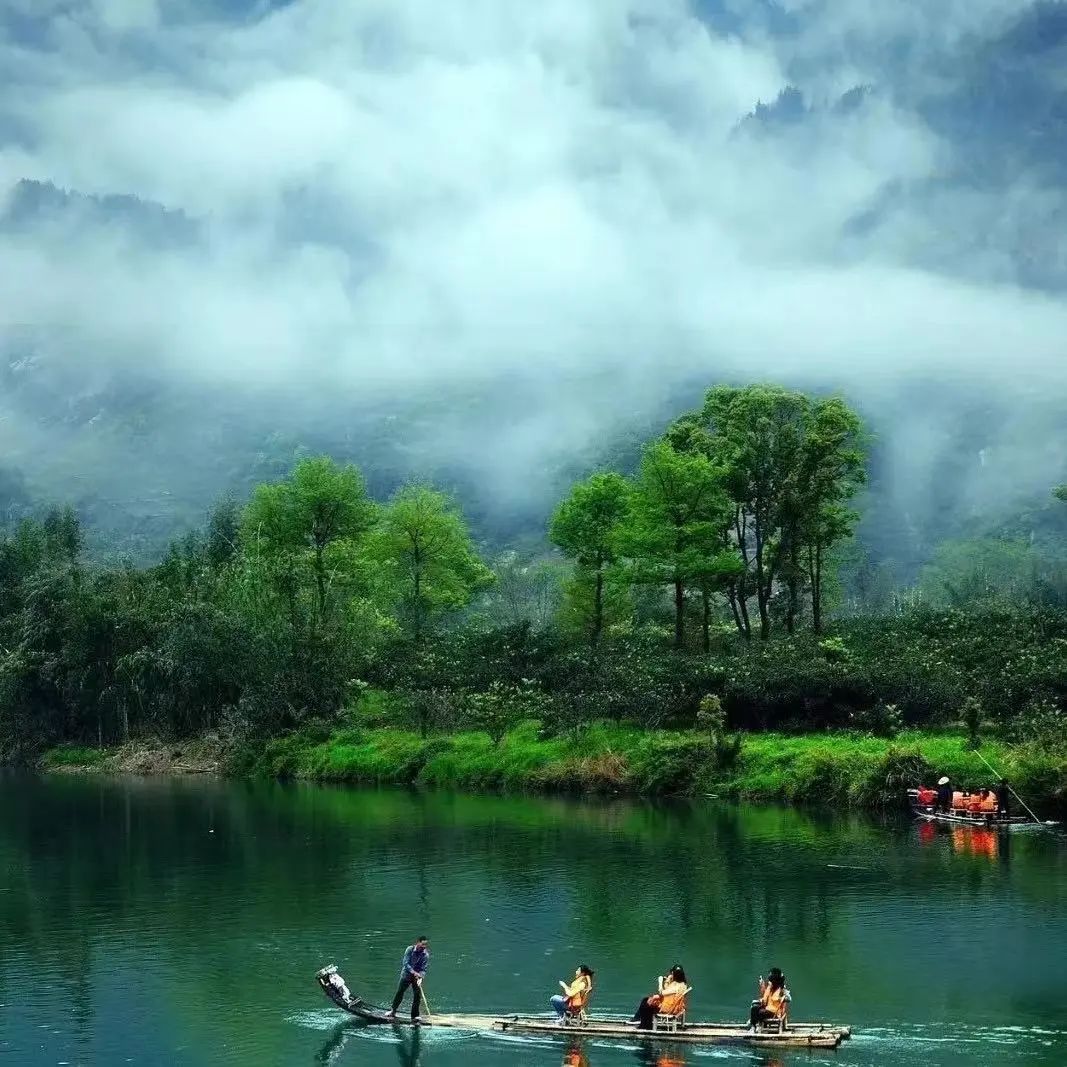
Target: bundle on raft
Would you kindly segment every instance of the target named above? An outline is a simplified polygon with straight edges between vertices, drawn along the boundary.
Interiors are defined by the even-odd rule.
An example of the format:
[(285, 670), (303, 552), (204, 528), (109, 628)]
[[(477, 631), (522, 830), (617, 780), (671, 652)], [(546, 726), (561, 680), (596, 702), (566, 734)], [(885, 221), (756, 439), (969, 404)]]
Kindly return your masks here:
[[(851, 1027), (824, 1023), (798, 1023), (790, 1021), (785, 1027), (751, 1030), (744, 1023), (686, 1022), (671, 1030), (643, 1030), (627, 1025), (622, 1018), (585, 1018), (564, 1023), (544, 1016), (502, 1015), (451, 1013), (433, 1015), (422, 1020), (421, 1025), (474, 1031), (543, 1035), (577, 1035), (651, 1042), (662, 1041), (715, 1045), (732, 1044), (764, 1047), (835, 1048), (851, 1037)], [(385, 1009), (369, 1003), (350, 990), (334, 965), (321, 968), (317, 975), (317, 982), (329, 998), (341, 1009), (369, 1024), (412, 1026), (410, 1019), (389, 1016)]]

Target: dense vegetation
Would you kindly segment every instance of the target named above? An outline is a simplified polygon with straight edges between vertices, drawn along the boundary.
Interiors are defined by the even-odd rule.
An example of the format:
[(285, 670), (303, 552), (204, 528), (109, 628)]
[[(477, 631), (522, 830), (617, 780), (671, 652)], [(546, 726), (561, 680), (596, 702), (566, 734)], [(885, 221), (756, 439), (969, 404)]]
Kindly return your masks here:
[[(1029, 775), (1045, 795), (1062, 791), (1067, 675), (1067, 588), (1062, 565), (1038, 565), (1020, 541), (1006, 539), (942, 546), (916, 587), (876, 615), (859, 613), (841, 591), (841, 564), (857, 573), (850, 544), (865, 472), (861, 422), (842, 400), (756, 386), (712, 389), (701, 409), (680, 418), (646, 448), (633, 476), (601, 470), (573, 486), (549, 524), (553, 551), (481, 559), (455, 501), (426, 484), (404, 485), (384, 504), (371, 500), (360, 472), (324, 457), (304, 460), (283, 480), (259, 486), (245, 504), (220, 503), (201, 532), (179, 541), (155, 567), (95, 566), (85, 561), (79, 520), (70, 508), (19, 521), (0, 540), (0, 748), (11, 758), (29, 758), (57, 743), (102, 746), (148, 737), (178, 739), (216, 733), (240, 768), (395, 780), (480, 780), (457, 769), (467, 754), (486, 767), (485, 782), (543, 784), (561, 777), (659, 791), (718, 783), (746, 791), (734, 769), (758, 763), (754, 734), (832, 731), (889, 739), (903, 730), (961, 731), (973, 745), (984, 738), (1048, 760)], [(882, 745), (877, 758), (919, 757), (917, 748)], [(505, 753), (536, 773), (503, 772)], [(852, 750), (839, 733), (821, 749)], [(791, 796), (786, 785), (748, 792)]]

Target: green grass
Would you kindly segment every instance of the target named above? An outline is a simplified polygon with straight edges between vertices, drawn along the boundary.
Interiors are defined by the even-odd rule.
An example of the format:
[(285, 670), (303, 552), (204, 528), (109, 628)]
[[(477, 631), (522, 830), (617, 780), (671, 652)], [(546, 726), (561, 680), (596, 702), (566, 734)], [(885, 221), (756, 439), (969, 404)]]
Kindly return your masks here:
[[(516, 727), (495, 745), (485, 733), (471, 731), (423, 739), (415, 732), (385, 728), (348, 728), (324, 735), (321, 729), (270, 742), (258, 753), (246, 753), (236, 773), (333, 781), (421, 784), (478, 791), (523, 790), (546, 792), (621, 792), (644, 795), (689, 795), (710, 792), (747, 799), (868, 807), (899, 804), (908, 785), (947, 774), (964, 788), (990, 784), (992, 775), (959, 735), (907, 732), (890, 741), (848, 732), (799, 735), (745, 734), (740, 754), (731, 766), (719, 766), (709, 737), (693, 731), (652, 731), (599, 722), (566, 737), (540, 739), (538, 723), (528, 722)], [(1067, 807), (1067, 754), (989, 741), (979, 750), (1022, 794), (1049, 810)]]
[(50, 768), (95, 767), (107, 760), (110, 754), (107, 749), (103, 749), (74, 745), (61, 745), (46, 752), (43, 758), (43, 767)]

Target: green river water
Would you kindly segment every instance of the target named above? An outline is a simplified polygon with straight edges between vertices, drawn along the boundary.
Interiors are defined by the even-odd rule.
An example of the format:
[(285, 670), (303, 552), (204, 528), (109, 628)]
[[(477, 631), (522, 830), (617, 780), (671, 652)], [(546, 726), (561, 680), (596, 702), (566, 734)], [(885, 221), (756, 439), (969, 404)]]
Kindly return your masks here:
[[(0, 776), (0, 1061), (15, 1064), (327, 1064), (469, 1067), (473, 1064), (568, 1067), (735, 1065), (1056, 1065), (1067, 1063), (1067, 840), (1052, 833), (995, 835), (758, 807), (737, 807), (709, 799), (683, 805), (460, 796), (275, 784)], [(596, 1011), (629, 1012), (667, 965), (682, 962), (694, 987), (691, 1015), (724, 1020), (745, 1015), (757, 975), (778, 964), (794, 994), (793, 1017), (851, 1023), (857, 1036), (836, 1052), (761, 1055), (745, 1049), (668, 1047), (652, 1052), (636, 1044), (363, 1028), (328, 1003), (313, 980), (318, 966), (335, 961), (353, 988), (371, 1000), (390, 996), (404, 946), (424, 930), (433, 940), (426, 990), (433, 1011), (538, 1012), (580, 961), (597, 970)]]

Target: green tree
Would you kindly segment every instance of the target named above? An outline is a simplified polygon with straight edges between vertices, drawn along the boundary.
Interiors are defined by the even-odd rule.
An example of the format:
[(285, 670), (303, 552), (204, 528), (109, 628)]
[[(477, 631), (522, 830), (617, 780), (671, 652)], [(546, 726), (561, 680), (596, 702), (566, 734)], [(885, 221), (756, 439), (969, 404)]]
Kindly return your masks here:
[(931, 561), (920, 572), (918, 584), (926, 599), (937, 605), (952, 607), (1001, 606), (1012, 607), (1031, 599), (1038, 583), (1041, 561), (1026, 542), (993, 538), (947, 541), (938, 546)]
[(729, 502), (724, 491), (722, 475), (703, 455), (676, 451), (667, 441), (659, 441), (645, 449), (633, 492), (630, 518), (621, 536), (630, 565), (631, 579), (638, 583), (670, 586), (673, 595), (675, 647), (682, 648), (685, 643), (686, 590), (719, 580), (728, 581), (739, 568), (736, 552), (725, 544), (724, 534), (730, 515)]
[(724, 474), (724, 484), (731, 503), (730, 536), (743, 564), (727, 590), (737, 630), (748, 639), (753, 631), (747, 604), (755, 597), (761, 638), (768, 639), (772, 626), (772, 606), (778, 587), (785, 586), (785, 625), (792, 631), (804, 586), (812, 590), (814, 625), (821, 629), (823, 572), (829, 548), (851, 533), (855, 518), (845, 505), (864, 479), (860, 421), (838, 397), (815, 401), (804, 394), (768, 384), (744, 387), (718, 387), (709, 391), (702, 409), (677, 421), (666, 436), (678, 449), (706, 456)]
[(401, 488), (390, 500), (368, 545), (368, 558), (389, 569), (387, 580), (391, 596), (399, 606), (403, 620), (414, 642), (419, 645), (433, 620), (443, 614), (465, 607), (479, 590), (488, 586), (493, 580), (493, 574), (478, 557), (461, 513), (447, 496), (424, 485), (409, 485)]
[[(605, 615), (605, 585), (619, 560), (619, 535), (630, 515), (631, 507), (630, 487), (625, 478), (615, 472), (599, 472), (573, 486), (569, 496), (560, 504), (552, 518), (550, 526), (550, 539), (575, 563), (576, 571), (569, 605), (581, 612), (583, 599), (588, 601), (588, 633), (590, 642), (595, 648), (603, 634)], [(574, 595), (580, 592), (590, 594), (587, 598)]]
[(207, 561), (212, 568), (219, 569), (231, 561), (240, 548), (241, 508), (232, 498), (225, 498), (214, 507), (209, 518), (205, 541), (205, 554)]
[[(827, 557), (835, 547), (852, 536), (859, 515), (848, 505), (866, 479), (861, 419), (838, 397), (817, 400), (812, 407), (804, 438), (797, 484), (787, 495), (784, 536), (793, 575), (798, 554), (805, 555), (808, 587), (810, 592), (813, 630), (821, 634), (823, 623), (823, 592)], [(793, 633), (799, 581), (793, 577), (789, 587), (787, 630)]]
[(373, 525), (377, 509), (367, 495), (363, 477), (353, 465), (339, 466), (330, 458), (324, 456), (300, 461), (286, 481), (257, 487), (245, 512), (242, 533), (245, 542), (259, 541), (270, 552), (289, 557), (290, 565), (299, 557), (310, 553), (315, 585), (319, 622), (324, 621), (327, 611), (331, 580), (337, 576), (337, 568), (330, 565), (327, 554), (332, 547), (347, 542), (353, 546)]

